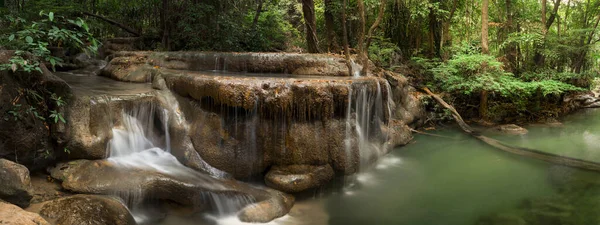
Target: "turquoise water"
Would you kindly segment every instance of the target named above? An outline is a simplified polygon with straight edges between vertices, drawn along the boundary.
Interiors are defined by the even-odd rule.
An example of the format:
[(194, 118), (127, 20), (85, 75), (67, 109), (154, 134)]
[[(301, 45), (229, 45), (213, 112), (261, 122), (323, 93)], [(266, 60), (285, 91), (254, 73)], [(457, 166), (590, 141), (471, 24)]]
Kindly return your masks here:
[[(517, 204), (524, 198), (547, 195), (554, 192), (547, 180), (548, 164), (520, 158), (491, 148), (452, 129), (436, 132), (454, 139), (425, 136), (417, 136), (413, 144), (397, 149), (381, 161), (385, 166), (378, 165), (360, 176), (369, 176), (349, 196), (348, 191), (335, 194), (324, 200), (330, 216), (329, 224), (361, 224), (456, 225), (473, 224), (479, 217)], [(396, 162), (387, 165), (386, 161)]]
[[(444, 137), (417, 135), (411, 144), (394, 150), (370, 168), (363, 171), (353, 179), (349, 178), (336, 180), (330, 186), (298, 197), (296, 205), (288, 215), (268, 224), (287, 225), (352, 225), (357, 224), (400, 225), (600, 225), (600, 174), (562, 167), (496, 150), (466, 135), (454, 128), (444, 128), (436, 131), (427, 131)], [(488, 133), (488, 135), (516, 146), (526, 147), (583, 159), (600, 161), (600, 110), (588, 110), (562, 119), (564, 125), (556, 127), (537, 125), (528, 126), (529, 134), (513, 136)], [(208, 224), (243, 224), (234, 218), (216, 219)]]

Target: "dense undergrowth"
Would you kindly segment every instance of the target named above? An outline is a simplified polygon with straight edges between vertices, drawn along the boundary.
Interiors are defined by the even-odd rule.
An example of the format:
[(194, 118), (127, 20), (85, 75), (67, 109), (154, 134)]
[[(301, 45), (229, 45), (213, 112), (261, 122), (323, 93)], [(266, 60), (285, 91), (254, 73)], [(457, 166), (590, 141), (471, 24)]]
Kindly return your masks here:
[[(478, 118), (488, 120), (492, 122), (522, 122), (543, 121), (549, 118), (555, 118), (563, 114), (563, 97), (571, 93), (588, 91), (592, 86), (594, 75), (590, 74), (580, 74), (568, 72), (560, 72), (553, 70), (545, 70), (538, 72), (526, 72), (519, 74), (514, 74), (505, 70), (505, 65), (493, 56), (480, 53), (476, 47), (464, 44), (461, 48), (457, 49), (455, 54), (445, 62), (437, 59), (413, 58), (413, 67), (420, 75), (416, 81), (416, 85), (430, 87), (439, 92), (445, 93), (446, 99), (457, 107), (459, 111), (469, 118)], [(488, 100), (486, 109), (481, 108), (482, 94)], [(440, 111), (436, 107), (433, 111)], [(482, 116), (482, 110), (486, 114)]]

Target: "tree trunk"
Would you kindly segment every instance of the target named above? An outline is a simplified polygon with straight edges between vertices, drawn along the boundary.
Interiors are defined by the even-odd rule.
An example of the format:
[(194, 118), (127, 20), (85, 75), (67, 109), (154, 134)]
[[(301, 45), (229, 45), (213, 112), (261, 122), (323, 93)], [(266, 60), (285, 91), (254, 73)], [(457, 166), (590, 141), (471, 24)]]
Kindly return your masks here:
[(347, 0), (343, 0), (342, 11), (342, 29), (343, 35), (344, 53), (346, 61), (346, 64), (348, 68), (349, 74), (349, 76), (353, 76), (353, 71), (350, 57), (350, 53), (348, 39), (347, 30), (346, 19), (346, 14)]
[[(517, 48), (514, 44), (510, 43), (505, 49), (505, 56), (508, 62), (508, 71), (512, 72), (513, 73), (517, 73), (518, 71), (518, 63), (517, 59), (518, 53)], [(507, 36), (511, 33), (516, 31), (515, 30), (512, 9), (512, 0), (505, 0), (506, 14), (507, 19), (506, 21), (505, 32)]]
[[(359, 15), (359, 21), (360, 25), (358, 39), (358, 52), (359, 60), (363, 66), (367, 66), (368, 62), (368, 59), (366, 51), (364, 44), (365, 40), (366, 25), (365, 10), (364, 1), (362, 0), (357, 0)], [(361, 71), (362, 75), (364, 76), (367, 74), (362, 73), (365, 71)]]
[[(560, 0), (555, 0), (553, 10), (551, 14), (549, 19), (546, 19), (546, 9), (547, 5), (546, 1), (548, 0), (543, 0), (542, 3), (542, 22), (543, 28), (542, 33), (543, 35), (544, 41), (544, 43), (549, 29), (552, 25), (557, 15), (560, 4)], [(543, 65), (545, 61), (545, 57), (538, 51), (537, 50), (534, 56), (534, 60), (535, 64), (539, 67), (543, 66)]]
[(263, 10), (262, 11), (264, 0), (258, 0), (258, 4), (253, 21), (251, 29), (251, 31), (253, 34), (256, 30), (257, 25), (261, 14)]
[[(488, 37), (488, 7), (489, 3), (488, 0), (482, 0), (482, 26), (481, 31), (482, 49), (482, 53), (485, 54), (489, 54)], [(484, 120), (488, 119), (487, 118), (487, 100), (488, 96), (487, 89), (486, 91), (485, 89), (481, 91), (480, 96), (480, 103), (479, 110), (480, 118)]]
[[(365, 48), (367, 58), (368, 60), (368, 53), (371, 42), (372, 41), (373, 33), (378, 27), (382, 20), (385, 12), (386, 2), (386, 0), (381, 0), (380, 3), (378, 16), (375, 22), (373, 23), (368, 32), (367, 37)], [(366, 74), (368, 72), (368, 68), (369, 64), (367, 63), (363, 65), (363, 69), (362, 74)]]
[(480, 99), (479, 114), (481, 119), (485, 121), (486, 120), (488, 119), (488, 111), (487, 113), (488, 105), (488, 91), (486, 90), (482, 90), (480, 94)]
[[(429, 25), (430, 47), (430, 52), (433, 57), (441, 57), (441, 43), (442, 39), (441, 30), (441, 25), (439, 20), (432, 8), (429, 13)], [(441, 2), (438, 0), (432, 0), (431, 2), (432, 4)]]
[(541, 16), (541, 20), (543, 27), (542, 34), (545, 36), (548, 30), (545, 25), (546, 25), (546, 14), (547, 0), (542, 0), (541, 7), (542, 7), (541, 11), (542, 15)]
[(600, 15), (598, 15), (593, 28), (590, 32), (589, 37), (587, 37), (587, 42), (586, 40), (585, 46), (582, 46), (583, 48), (582, 52), (580, 53), (574, 69), (575, 73), (581, 73), (586, 61), (585, 59), (589, 50), (589, 46), (591, 43), (595, 34), (596, 29), (597, 29), (600, 22)]
[(332, 0), (325, 0), (325, 10), (324, 14), (325, 20), (326, 31), (328, 47), (328, 51), (331, 52), (339, 53), (340, 48), (337, 40), (334, 28), (335, 27), (333, 9), (333, 4)]
[(318, 47), (318, 42), (316, 26), (316, 20), (314, 4), (314, 0), (302, 0), (303, 15), (304, 15), (306, 31), (306, 37), (308, 52), (313, 53), (319, 53), (320, 51)]
[[(452, 46), (450, 45), (452, 44), (451, 39), (452, 37), (450, 33), (450, 26), (457, 7), (458, 0), (454, 0), (450, 12), (449, 16), (442, 24), (442, 32), (440, 45), (440, 49), (443, 51), (443, 47), (446, 45)], [(448, 59), (449, 55), (446, 51), (442, 56), (442, 58), (444, 61)]]
[(482, 0), (482, 8), (481, 13), (482, 11), (481, 20), (482, 25), (481, 30), (481, 41), (482, 53), (485, 54), (489, 54), (488, 33), (488, 10), (489, 0)]
[(162, 46), (166, 51), (170, 50), (169, 32), (168, 13), (168, 0), (162, 0), (161, 20), (162, 28), (163, 32), (162, 39)]

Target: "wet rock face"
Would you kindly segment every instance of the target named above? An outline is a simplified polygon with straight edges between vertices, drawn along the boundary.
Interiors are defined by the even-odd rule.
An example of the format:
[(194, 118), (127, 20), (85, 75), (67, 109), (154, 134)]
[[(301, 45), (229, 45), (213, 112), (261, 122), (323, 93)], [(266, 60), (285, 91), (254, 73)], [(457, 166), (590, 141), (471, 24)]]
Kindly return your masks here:
[[(246, 178), (263, 174), (269, 166), (310, 165), (321, 165), (330, 167), (338, 174), (350, 174), (358, 171), (360, 165), (373, 160), (396, 146), (407, 144), (412, 137), (409, 127), (421, 125), (424, 112), (419, 102), (413, 94), (414, 90), (403, 76), (390, 72), (377, 70), (369, 71), (373, 76), (356, 78), (348, 77), (346, 65), (343, 58), (334, 56), (298, 54), (258, 53), (148, 52), (120, 52), (113, 55), (113, 59), (101, 74), (120, 81), (139, 82), (153, 82), (153, 87), (160, 90), (157, 98), (160, 106), (176, 112), (170, 112), (168, 129), (173, 135), (172, 149), (175, 156), (188, 166), (211, 173), (219, 170), (238, 178)], [(365, 146), (364, 141), (381, 145), (377, 151), (367, 156), (362, 155), (358, 146)], [(232, 73), (230, 72), (249, 72), (254, 74)]]
[[(158, 67), (168, 69), (194, 71), (209, 71), (216, 70), (220, 71), (237, 72), (264, 73), (306, 75), (348, 76), (348, 71), (344, 59), (340, 56), (312, 54), (276, 53), (221, 53), (199, 52), (120, 52), (113, 55), (115, 57), (104, 70), (103, 75), (114, 78), (136, 82), (144, 82), (143, 79), (134, 79), (124, 78), (126, 73), (130, 73), (139, 69), (138, 65), (145, 65), (149, 67)], [(145, 78), (149, 79), (150, 74)], [(132, 67), (126, 67), (127, 64)]]
[(62, 198), (43, 203), (40, 213), (43, 217), (56, 223), (62, 225), (135, 225), (136, 223), (126, 206), (118, 200), (112, 197), (97, 196), (91, 195), (76, 195), (68, 197)]
[(420, 101), (415, 94), (416, 90), (409, 84), (407, 79), (402, 75), (387, 71), (383, 71), (383, 77), (391, 84), (393, 102), (395, 103), (395, 107), (393, 107), (393, 118), (403, 122), (405, 124), (412, 127), (417, 127), (422, 125), (426, 117), (425, 114), (425, 110)]
[(50, 171), (53, 178), (63, 181), (62, 186), (66, 189), (77, 193), (98, 194), (113, 194), (124, 198), (128, 204), (135, 206), (148, 199), (169, 200), (188, 206), (192, 206), (196, 210), (206, 210), (215, 209), (220, 206), (215, 201), (231, 198), (252, 199), (252, 202), (238, 202), (246, 219), (251, 222), (258, 221), (271, 220), (286, 214), (293, 203), (293, 197), (278, 191), (265, 189), (259, 189), (243, 183), (232, 180), (219, 180), (186, 168), (182, 166), (177, 166), (188, 170), (171, 174), (166, 174), (156, 171), (120, 167), (109, 161), (103, 160), (93, 161), (80, 160), (67, 163), (59, 164)]
[(293, 165), (289, 166), (273, 166), (269, 171), (265, 177), (266, 184), (270, 187), (290, 193), (299, 192), (318, 187), (323, 185), (332, 179), (334, 175), (333, 169), (328, 165), (321, 166), (299, 165)]
[(39, 215), (35, 213), (28, 212), (14, 205), (4, 202), (0, 200), (0, 224), (5, 225), (51, 225)]
[(33, 190), (31, 184), (29, 172), (26, 167), (4, 159), (0, 159), (0, 199), (22, 207), (28, 207), (33, 196)]
[(71, 159), (103, 159), (108, 157), (107, 149), (108, 143), (112, 137), (112, 128), (119, 125), (121, 121), (121, 113), (125, 109), (154, 102), (156, 98), (150, 93), (137, 95), (104, 97), (106, 96), (89, 96), (81, 95), (75, 96), (66, 109), (65, 118), (68, 122), (63, 130), (56, 130), (65, 142), (64, 146), (71, 151), (65, 156)]

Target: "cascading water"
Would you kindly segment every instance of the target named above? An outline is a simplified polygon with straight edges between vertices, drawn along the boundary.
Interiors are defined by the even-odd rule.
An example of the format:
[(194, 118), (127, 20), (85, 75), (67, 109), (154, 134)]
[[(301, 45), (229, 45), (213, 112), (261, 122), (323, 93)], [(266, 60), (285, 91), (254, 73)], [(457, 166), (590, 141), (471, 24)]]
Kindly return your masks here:
[[(107, 150), (109, 156), (108, 160), (123, 169), (137, 169), (153, 171), (181, 179), (208, 184), (216, 190), (224, 187), (218, 183), (214, 183), (214, 179), (207, 175), (189, 168), (180, 163), (175, 156), (170, 153), (170, 139), (167, 122), (169, 114), (167, 110), (160, 110), (152, 104), (148, 104), (123, 112), (121, 120), (122, 125), (113, 128), (113, 138), (110, 142)], [(202, 194), (202, 198), (208, 202), (216, 212), (215, 218), (220, 218), (230, 216), (238, 211), (245, 206), (255, 202), (254, 198), (244, 195), (224, 195), (208, 192)], [(148, 211), (129, 205), (134, 209), (133, 212), (137, 222), (143, 222), (152, 217)], [(135, 195), (141, 190), (133, 190), (129, 193), (115, 193), (122, 197), (126, 202), (140, 202), (129, 198), (135, 198), (140, 199), (141, 197)], [(160, 116), (155, 113), (160, 111)]]
[[(347, 166), (351, 167), (353, 158), (358, 157), (358, 163), (356, 170), (358, 172), (366, 167), (371, 165), (389, 151), (388, 139), (388, 133), (390, 130), (391, 104), (392, 104), (391, 89), (388, 82), (385, 82), (385, 94), (387, 97), (384, 102), (384, 94), (380, 82), (376, 82), (375, 88), (371, 83), (356, 83), (349, 87), (349, 91), (346, 120), (346, 137), (345, 142)], [(358, 182), (362, 183), (369, 182), (369, 174), (357, 173), (345, 179), (345, 193), (350, 194), (354, 193), (352, 190)], [(358, 152), (357, 157), (352, 154)]]
[[(391, 113), (391, 101), (388, 89), (386, 102), (383, 99), (383, 94), (380, 83), (376, 81), (376, 88), (369, 87), (369, 84), (359, 83), (355, 84), (356, 87), (350, 87), (349, 90), (347, 114), (346, 143), (347, 156), (350, 157), (353, 139), (354, 138), (358, 149), (360, 160), (360, 166), (366, 166), (387, 152), (387, 133), (382, 131), (384, 127), (389, 125), (388, 120)], [(384, 111), (384, 105), (387, 111)], [(353, 130), (356, 136), (354, 136), (352, 130)]]

